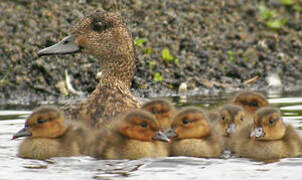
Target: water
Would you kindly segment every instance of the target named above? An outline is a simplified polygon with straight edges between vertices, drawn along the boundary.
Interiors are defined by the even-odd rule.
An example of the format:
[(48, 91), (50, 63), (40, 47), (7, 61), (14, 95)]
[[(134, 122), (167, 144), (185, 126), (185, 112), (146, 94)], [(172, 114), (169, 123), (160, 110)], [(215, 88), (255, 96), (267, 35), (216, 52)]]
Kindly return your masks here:
[[(277, 162), (267, 164), (250, 160), (249, 159), (232, 157), (228, 159), (213, 159), (180, 157), (174, 157), (154, 159), (143, 159), (131, 161), (127, 160), (96, 160), (90, 157), (82, 156), (83, 157), (54, 158), (44, 161), (18, 158), (16, 155), (18, 145), (23, 139), (11, 140), (13, 134), (24, 126), (24, 121), (30, 111), (11, 111), (0, 111), (0, 179), (53, 179), (57, 178), (72, 179), (148, 179), (230, 179), (243, 179), (247, 180), (252, 179), (293, 179), (302, 180), (302, 175), (301, 171), (302, 165), (302, 158), (292, 158), (282, 159)], [(302, 129), (302, 93), (291, 95), (286, 94), (281, 96), (277, 95), (272, 96), (269, 100), (272, 106), (279, 107), (286, 123), (289, 123), (298, 129)], [(178, 97), (171, 98), (179, 105), (193, 104), (208, 107), (224, 102), (227, 96), (211, 97), (194, 96), (186, 99)], [(302, 130), (297, 131), (302, 135)]]

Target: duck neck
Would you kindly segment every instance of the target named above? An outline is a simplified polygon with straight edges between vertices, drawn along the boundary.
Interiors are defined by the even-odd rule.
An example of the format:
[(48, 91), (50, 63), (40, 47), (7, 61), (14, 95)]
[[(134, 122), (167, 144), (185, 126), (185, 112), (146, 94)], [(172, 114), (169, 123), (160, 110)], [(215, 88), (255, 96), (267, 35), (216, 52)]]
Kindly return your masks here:
[(103, 87), (115, 88), (118, 87), (124, 89), (130, 89), (131, 83), (134, 73), (135, 63), (135, 59), (134, 54), (132, 55), (121, 55), (117, 57), (112, 58), (112, 57), (106, 60), (103, 59), (99, 62), (101, 62), (102, 73), (101, 77), (99, 81), (99, 85)]

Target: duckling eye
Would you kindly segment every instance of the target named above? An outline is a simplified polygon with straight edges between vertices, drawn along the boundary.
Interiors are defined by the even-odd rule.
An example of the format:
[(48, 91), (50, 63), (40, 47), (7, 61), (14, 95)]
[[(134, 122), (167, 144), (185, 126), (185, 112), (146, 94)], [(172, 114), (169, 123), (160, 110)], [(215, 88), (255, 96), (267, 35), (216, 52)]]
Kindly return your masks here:
[(254, 101), (253, 101), (249, 104), (252, 106), (257, 107), (258, 106), (258, 102)]
[(183, 121), (183, 124), (188, 124), (189, 122), (189, 120), (187, 119), (183, 119), (182, 123)]
[(92, 29), (95, 31), (100, 31), (106, 29), (106, 24), (102, 23), (104, 22), (99, 21), (92, 24)]
[(140, 125), (141, 127), (146, 128), (147, 127), (147, 123), (146, 122), (142, 122)]
[(269, 121), (270, 124), (274, 124), (275, 123), (275, 119), (274, 118), (270, 118)]
[(39, 117), (37, 120), (38, 123), (41, 124), (45, 122), (45, 120)]
[(224, 122), (225, 120), (225, 116), (223, 114), (221, 118)]
[(159, 113), (154, 109), (153, 109), (150, 111), (154, 114), (155, 114)]
[(242, 117), (239, 119), (242, 121), (245, 119)]

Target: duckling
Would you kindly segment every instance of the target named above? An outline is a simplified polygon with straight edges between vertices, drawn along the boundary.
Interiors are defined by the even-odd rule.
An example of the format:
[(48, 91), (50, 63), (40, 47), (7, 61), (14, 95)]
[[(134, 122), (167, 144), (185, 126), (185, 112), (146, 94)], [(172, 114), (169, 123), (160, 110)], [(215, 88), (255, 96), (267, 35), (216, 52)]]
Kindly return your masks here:
[(155, 115), (156, 118), (160, 124), (160, 126), (164, 132), (166, 130), (170, 127), (175, 110), (174, 107), (170, 101), (163, 99), (154, 99), (142, 105), (141, 109), (143, 109), (150, 112)]
[(166, 131), (166, 135), (170, 138), (173, 138), (170, 149), (170, 156), (182, 156), (203, 157), (212, 158), (221, 156), (222, 150), (221, 144), (221, 139), (210, 125), (208, 122), (208, 118), (206, 114), (202, 109), (195, 107), (188, 107), (179, 111), (175, 116), (171, 126), (170, 130)]
[(254, 124), (247, 126), (236, 133), (234, 138), (235, 150), (236, 155), (243, 157), (251, 158), (257, 160), (266, 161), (289, 157), (296, 157), (302, 155), (302, 140), (294, 128), (290, 125), (283, 122), (282, 118), (278, 109), (270, 107), (264, 107), (256, 111), (254, 118)]
[(131, 94), (130, 90), (131, 82), (134, 74), (135, 64), (135, 50), (131, 34), (122, 18), (118, 15), (110, 12), (97, 11), (79, 21), (72, 31), (70, 36), (65, 38), (56, 44), (41, 50), (37, 53), (40, 56), (62, 54), (70, 54), (79, 52), (92, 55), (98, 58), (100, 65), (102, 68), (102, 75), (96, 88), (88, 98), (81, 103), (79, 107), (71, 108), (67, 108), (66, 113), (73, 119), (82, 119), (92, 126), (102, 126), (120, 113), (128, 111), (132, 109), (139, 108), (140, 104)]
[(230, 104), (227, 104), (220, 109), (219, 112), (220, 115), (215, 127), (219, 133), (221, 133), (223, 141), (222, 140), (223, 144), (224, 150), (228, 150), (233, 151), (233, 145), (231, 140), (233, 133), (237, 132), (238, 131), (247, 124), (247, 121), (245, 116), (245, 112), (241, 106), (234, 105)]
[(249, 91), (244, 91), (246, 92), (241, 92), (235, 95), (231, 102), (244, 108), (244, 109), (249, 116), (254, 114), (259, 108), (269, 106), (269, 103), (265, 97), (261, 94), (255, 92)]
[(99, 134), (98, 140), (96, 144), (96, 149), (93, 155), (94, 157), (102, 159), (137, 159), (151, 157), (164, 157), (168, 156), (169, 150), (166, 142), (169, 142), (169, 140), (165, 134), (160, 131), (160, 124), (152, 114), (146, 111), (138, 109), (129, 112), (124, 115), (118, 120), (114, 122), (111, 129), (107, 129)]
[(12, 136), (14, 140), (21, 137), (26, 137), (21, 143), (18, 150), (18, 156), (22, 158), (39, 159), (43, 160), (49, 158), (53, 157), (72, 156), (78, 156), (82, 154), (88, 155), (90, 150), (86, 146), (86, 142), (93, 142), (89, 140), (89, 130), (81, 126), (77, 127), (76, 125), (69, 125), (65, 123), (64, 116), (56, 107), (52, 106), (42, 106), (33, 111), (33, 112), (27, 119), (25, 123), (25, 127)]

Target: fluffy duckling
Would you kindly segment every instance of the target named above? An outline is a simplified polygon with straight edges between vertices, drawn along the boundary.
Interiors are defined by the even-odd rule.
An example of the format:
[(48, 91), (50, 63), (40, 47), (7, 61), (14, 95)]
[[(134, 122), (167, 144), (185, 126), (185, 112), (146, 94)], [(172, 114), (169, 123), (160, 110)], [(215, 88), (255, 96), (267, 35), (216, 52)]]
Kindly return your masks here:
[(199, 108), (195, 107), (188, 107), (179, 111), (175, 116), (171, 126), (171, 129), (166, 132), (166, 134), (169, 138), (173, 138), (170, 151), (170, 155), (175, 156), (180, 156), (203, 157), (211, 158), (215, 157), (219, 157), (222, 153), (221, 140), (217, 133), (213, 132), (213, 129), (208, 122), (207, 116), (203, 110)]
[(261, 94), (255, 92), (249, 91), (244, 91), (246, 92), (241, 92), (235, 95), (231, 102), (242, 107), (243, 107), (247, 114), (248, 115), (253, 115), (259, 108), (269, 106), (269, 103), (265, 97)]
[(92, 55), (98, 58), (100, 65), (102, 68), (102, 75), (96, 88), (88, 98), (82, 102), (80, 106), (75, 108), (66, 108), (66, 113), (73, 119), (82, 119), (89, 123), (92, 126), (102, 126), (104, 122), (109, 120), (120, 113), (128, 111), (139, 107), (140, 106), (137, 100), (132, 96), (130, 91), (131, 81), (134, 75), (135, 63), (135, 50), (131, 34), (126, 25), (126, 24), (119, 15), (113, 13), (101, 11), (97, 11), (79, 21), (72, 31), (71, 35), (54, 45), (41, 50), (38, 53), (39, 56), (62, 54), (69, 54), (79, 52)]
[(98, 140), (96, 144), (96, 149), (93, 155), (94, 157), (102, 159), (137, 159), (151, 157), (164, 157), (168, 156), (168, 147), (166, 142), (169, 142), (169, 140), (165, 134), (160, 131), (160, 124), (152, 114), (146, 111), (141, 110), (137, 109), (127, 113), (121, 118), (115, 122), (110, 130), (107, 129), (99, 134)]
[(164, 131), (168, 129), (170, 127), (175, 110), (174, 107), (170, 101), (163, 99), (154, 99), (142, 105), (141, 109), (143, 109), (154, 114), (159, 123), (162, 130)]
[(86, 146), (85, 142), (89, 142), (89, 136), (88, 132), (89, 130), (82, 126), (68, 125), (65, 122), (63, 114), (55, 107), (51, 106), (42, 106), (33, 111), (33, 112), (27, 119), (25, 123), (25, 127), (12, 136), (14, 140), (21, 137), (26, 137), (21, 143), (18, 150), (18, 156), (22, 158), (39, 159), (43, 160), (48, 158), (55, 157), (78, 156), (82, 154), (88, 155), (89, 151)]
[(234, 105), (230, 104), (228, 104), (224, 106), (219, 110), (219, 116), (217, 121), (215, 127), (219, 133), (221, 133), (223, 141), (223, 149), (233, 151), (233, 145), (231, 139), (233, 134), (238, 131), (243, 127), (247, 125), (247, 121), (245, 116), (245, 112), (241, 106)]
[(302, 140), (294, 128), (290, 125), (284, 123), (281, 117), (279, 110), (274, 108), (268, 107), (264, 107), (257, 111), (254, 117), (254, 124), (241, 129), (234, 137), (235, 151), (236, 155), (242, 157), (246, 157), (258, 160), (266, 161), (289, 157), (294, 157), (302, 155)]

